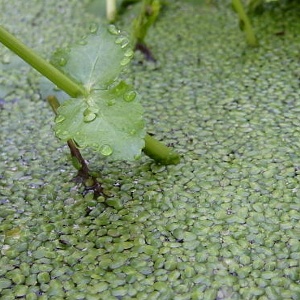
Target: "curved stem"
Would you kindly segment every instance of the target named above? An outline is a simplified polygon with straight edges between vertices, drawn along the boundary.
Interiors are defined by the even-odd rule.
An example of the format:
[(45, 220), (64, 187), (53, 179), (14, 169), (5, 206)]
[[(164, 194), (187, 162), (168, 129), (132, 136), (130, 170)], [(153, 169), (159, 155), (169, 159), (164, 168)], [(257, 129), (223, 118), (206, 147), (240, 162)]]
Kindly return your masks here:
[(246, 13), (240, 0), (232, 0), (232, 5), (234, 9), (237, 13), (241, 22), (243, 23), (247, 41), (249, 45), (254, 47), (258, 46), (258, 43), (256, 37), (252, 28), (251, 23)]
[(20, 41), (13, 35), (7, 31), (4, 27), (0, 26), (0, 42), (16, 54), (35, 69), (51, 81), (59, 88), (63, 90), (72, 97), (76, 98), (80, 95), (84, 95), (86, 92), (84, 88), (64, 74), (47, 61), (41, 57), (31, 49), (25, 45)]

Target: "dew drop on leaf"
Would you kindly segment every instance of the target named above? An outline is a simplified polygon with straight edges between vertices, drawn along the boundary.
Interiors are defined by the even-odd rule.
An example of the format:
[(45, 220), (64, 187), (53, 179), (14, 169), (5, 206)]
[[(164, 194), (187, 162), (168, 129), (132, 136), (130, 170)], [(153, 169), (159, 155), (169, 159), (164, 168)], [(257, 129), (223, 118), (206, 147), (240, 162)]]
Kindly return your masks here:
[(65, 117), (61, 115), (58, 115), (55, 119), (55, 123), (60, 123), (64, 121), (65, 119)]
[(121, 46), (122, 49), (128, 46), (129, 42), (130, 41), (126, 38), (124, 38), (122, 43)]
[(122, 49), (126, 47), (129, 43), (129, 42), (128, 38), (124, 36), (122, 36), (118, 37), (115, 41), (116, 44), (121, 44), (121, 47)]
[(121, 60), (120, 65), (123, 66), (124, 66), (128, 64), (131, 60), (131, 58), (127, 57), (125, 57)]
[(127, 102), (132, 102), (136, 97), (137, 93), (134, 91), (129, 91), (125, 93), (123, 97), (123, 99)]
[(84, 122), (90, 122), (94, 120), (95, 120), (95, 119), (97, 115), (94, 113), (89, 113), (85, 115), (84, 118)]
[(98, 25), (95, 23), (91, 23), (89, 27), (89, 31), (92, 33), (96, 33), (98, 29)]
[(128, 49), (124, 54), (125, 57), (129, 57), (129, 58), (133, 57), (134, 53), (132, 49)]
[(123, 41), (125, 37), (121, 36), (119, 37), (115, 40), (116, 45), (117, 44), (121, 44)]
[(108, 27), (109, 34), (110, 33), (114, 35), (118, 35), (120, 32), (116, 27), (116, 26), (112, 24), (111, 23)]
[(101, 146), (100, 151), (102, 155), (107, 156), (111, 155), (113, 152), (113, 150), (111, 146), (107, 144), (105, 144)]

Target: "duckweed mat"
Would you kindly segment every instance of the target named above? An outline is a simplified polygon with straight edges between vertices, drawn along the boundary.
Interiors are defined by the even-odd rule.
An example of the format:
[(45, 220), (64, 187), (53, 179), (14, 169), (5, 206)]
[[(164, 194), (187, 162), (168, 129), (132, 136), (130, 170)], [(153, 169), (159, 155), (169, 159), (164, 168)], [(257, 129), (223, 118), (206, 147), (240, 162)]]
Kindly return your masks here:
[[(147, 36), (147, 42), (158, 62), (146, 62), (138, 51), (127, 76), (141, 94), (149, 132), (175, 148), (182, 156), (181, 163), (175, 166), (158, 166), (146, 156), (134, 163), (110, 162), (88, 151), (84, 153), (111, 198), (94, 200), (91, 194), (84, 195), (81, 187), (72, 182), (75, 172), (68, 158), (68, 149), (53, 136), (53, 115), (40, 91), (40, 76), (0, 45), (0, 171), (0, 291), (1, 299), (195, 299), (300, 299), (300, 221), (300, 130), (299, 49), (300, 41), (299, 4), (292, 1), (271, 5), (261, 14), (251, 18), (261, 46), (249, 49), (239, 28), (237, 18), (226, 3), (217, 0), (213, 6), (201, 1), (171, 1)], [(46, 57), (57, 47), (83, 34), (85, 26), (96, 18), (86, 11), (86, 1), (47, 1), (47, 5), (37, 0), (25, 1), (0, 1), (0, 21), (27, 44)], [(119, 25), (127, 28), (134, 15), (134, 8), (123, 16)]]

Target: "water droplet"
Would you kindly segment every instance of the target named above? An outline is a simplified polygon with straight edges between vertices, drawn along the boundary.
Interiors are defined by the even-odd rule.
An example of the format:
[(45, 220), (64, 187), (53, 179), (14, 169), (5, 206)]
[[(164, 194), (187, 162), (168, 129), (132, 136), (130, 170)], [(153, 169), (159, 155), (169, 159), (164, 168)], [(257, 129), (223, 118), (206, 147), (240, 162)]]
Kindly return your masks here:
[(108, 26), (108, 30), (111, 34), (116, 35), (118, 35), (120, 32), (116, 27), (115, 25), (111, 24)]
[(135, 91), (129, 91), (125, 93), (123, 97), (123, 99), (127, 102), (131, 102), (136, 98), (137, 94)]
[(121, 44), (123, 42), (124, 38), (125, 37), (122, 36), (118, 37), (115, 41), (116, 44)]
[(135, 52), (131, 49), (130, 49), (126, 50), (126, 52), (124, 54), (125, 57), (129, 57), (129, 58), (133, 57), (134, 53)]
[(98, 29), (98, 25), (95, 23), (91, 23), (89, 27), (89, 31), (92, 33), (96, 33)]
[(95, 120), (97, 115), (94, 113), (89, 113), (85, 115), (84, 116), (84, 122), (90, 122), (94, 120)]
[(113, 150), (111, 146), (107, 144), (105, 144), (101, 146), (100, 151), (102, 155), (107, 156), (111, 155), (113, 152)]
[(122, 50), (123, 49), (128, 46), (129, 42), (130, 41), (126, 38), (125, 37), (121, 45)]
[(67, 62), (68, 61), (64, 58), (62, 56), (59, 60), (59, 62), (58, 62), (60, 66), (65, 66)]
[(128, 57), (124, 57), (121, 61), (121, 63), (120, 61), (121, 66), (126, 66), (131, 60), (132, 59)]
[(60, 123), (64, 121), (65, 119), (66, 118), (62, 115), (58, 115), (55, 119), (55, 123)]
[(121, 44), (121, 47), (122, 49), (126, 47), (129, 43), (129, 42), (128, 38), (124, 36), (122, 36), (118, 37), (115, 41), (116, 44)]

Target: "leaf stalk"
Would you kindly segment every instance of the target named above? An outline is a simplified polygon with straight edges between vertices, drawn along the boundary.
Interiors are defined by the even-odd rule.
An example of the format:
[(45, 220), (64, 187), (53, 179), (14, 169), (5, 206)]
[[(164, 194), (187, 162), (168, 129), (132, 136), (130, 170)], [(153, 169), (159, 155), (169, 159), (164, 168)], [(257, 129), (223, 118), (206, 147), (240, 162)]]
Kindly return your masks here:
[(16, 54), (35, 69), (40, 73), (46, 77), (58, 87), (64, 91), (72, 97), (76, 98), (77, 97), (86, 94), (86, 92), (84, 88), (64, 74), (47, 61), (41, 57), (33, 50), (28, 47), (19, 40), (13, 35), (6, 30), (3, 26), (0, 26), (0, 42)]

